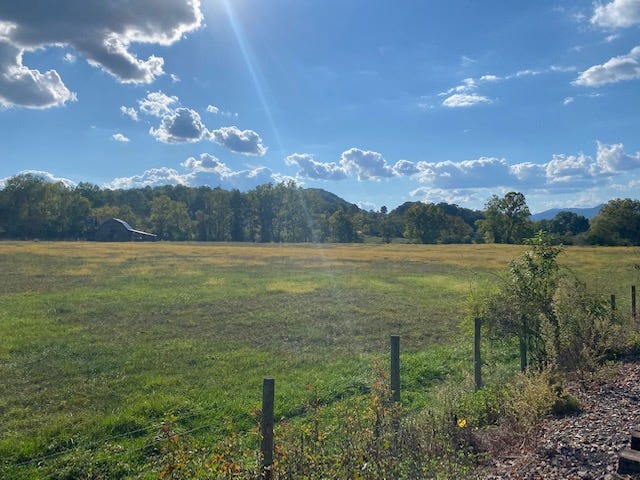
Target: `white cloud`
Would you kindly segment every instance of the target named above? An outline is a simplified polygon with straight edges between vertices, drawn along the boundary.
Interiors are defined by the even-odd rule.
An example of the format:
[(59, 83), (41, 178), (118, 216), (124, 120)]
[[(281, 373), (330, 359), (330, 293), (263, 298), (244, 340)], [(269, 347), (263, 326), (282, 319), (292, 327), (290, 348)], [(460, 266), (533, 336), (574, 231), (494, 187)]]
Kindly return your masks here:
[(319, 180), (341, 180), (346, 178), (347, 174), (344, 168), (334, 162), (326, 163), (319, 162), (314, 159), (313, 155), (307, 154), (301, 154), (295, 153), (285, 158), (286, 165), (298, 166), (299, 168), (297, 175), (300, 178), (307, 178)]
[(608, 28), (625, 28), (640, 24), (640, 0), (614, 0), (608, 3), (596, 5), (593, 16), (591, 18), (591, 22), (598, 26)]
[(252, 130), (245, 130), (241, 131), (238, 127), (233, 126), (221, 128), (210, 132), (209, 139), (214, 142), (224, 146), (232, 151), (246, 155), (257, 156), (261, 156), (265, 155), (267, 148), (262, 144), (262, 140), (258, 134)]
[(530, 162), (524, 162), (510, 166), (509, 172), (517, 181), (509, 183), (535, 188), (539, 187), (545, 184), (547, 180), (546, 173), (546, 164), (538, 164)]
[(577, 155), (554, 154), (551, 161), (546, 164), (546, 179), (549, 184), (560, 183), (575, 183), (593, 176), (593, 162), (592, 158), (582, 153)]
[(0, 84), (1, 100), (4, 105), (16, 105), (34, 108), (44, 108), (61, 105), (74, 98), (54, 69), (43, 74), (22, 64), (22, 53), (52, 46), (69, 46), (78, 54), (83, 55), (91, 65), (100, 68), (124, 83), (150, 83), (163, 73), (164, 59), (153, 55), (144, 60), (138, 58), (129, 49), (134, 43), (170, 45), (178, 41), (187, 33), (200, 27), (202, 20), (200, 9), (200, 0), (139, 0), (133, 3), (128, 0), (94, 1), (59, 0), (55, 2), (44, 1), (26, 8), (21, 1), (0, 1), (0, 71), (2, 80)]
[(420, 172), (415, 163), (407, 160), (402, 159), (397, 161), (393, 167), (393, 171), (399, 176), (411, 176)]
[(593, 66), (581, 73), (573, 83), (575, 85), (591, 87), (597, 87), (612, 83), (616, 83), (627, 80), (640, 79), (640, 46), (636, 46), (626, 55), (614, 57), (603, 64)]
[(356, 175), (359, 180), (379, 180), (383, 178), (391, 177), (395, 175), (392, 169), (380, 153), (371, 151), (366, 151), (356, 148), (352, 148), (342, 153), (340, 163), (342, 167), (347, 173)]
[(527, 69), (516, 72), (517, 73), (509, 78), (515, 77), (518, 78), (520, 77), (533, 76), (541, 75), (539, 74), (543, 73), (543, 72), (539, 70), (538, 70)]
[(445, 106), (451, 108), (457, 108), (468, 107), (480, 104), (485, 104), (492, 103), (491, 99), (485, 96), (479, 95), (474, 93), (472, 94), (455, 94), (445, 99), (442, 103)]
[(482, 189), (445, 189), (424, 187), (420, 187), (411, 191), (409, 195), (417, 198), (421, 201), (427, 203), (438, 203), (443, 202), (460, 205), (470, 204), (481, 205), (485, 203), (487, 198), (496, 192), (492, 190)]
[(581, 153), (577, 155), (554, 154), (548, 162), (543, 163), (523, 162), (510, 165), (506, 160), (492, 157), (482, 157), (476, 160), (431, 162), (420, 161), (415, 163), (405, 160), (397, 162), (393, 169), (398, 176), (410, 176), (427, 185), (426, 190), (420, 188), (418, 195), (422, 195), (427, 191), (445, 190), (510, 189), (516, 188), (531, 191), (546, 189), (555, 193), (563, 191), (574, 191), (599, 185), (609, 184), (612, 178), (632, 170), (640, 170), (640, 151), (633, 154), (625, 153), (623, 144), (605, 144), (597, 141), (597, 155), (594, 157)]
[(223, 116), (226, 117), (236, 118), (238, 117), (238, 113), (231, 112), (227, 111), (223, 111), (219, 108), (211, 104), (207, 106), (207, 112), (214, 114), (218, 114)]
[(66, 62), (72, 64), (76, 62), (77, 58), (76, 56), (68, 52), (64, 55), (63, 60)]
[(181, 78), (177, 75), (172, 73), (170, 76), (172, 83), (177, 83), (181, 81)]
[(231, 189), (235, 188), (244, 191), (254, 188), (259, 185), (271, 182), (278, 181), (278, 176), (266, 167), (261, 166), (245, 170), (233, 171), (216, 157), (209, 154), (205, 153), (200, 155), (199, 159), (191, 157), (181, 164), (184, 167), (190, 171), (183, 176), (189, 186), (202, 186), (206, 185), (214, 187), (219, 186), (226, 189)]
[[(446, 97), (440, 105), (450, 108), (465, 108), (485, 104), (490, 104), (494, 101), (491, 97), (477, 93), (483, 85), (491, 84), (495, 84), (527, 77), (536, 76), (547, 73), (560, 73), (573, 72), (577, 68), (570, 66), (562, 66), (552, 65), (547, 68), (541, 69), (524, 69), (511, 74), (501, 76), (493, 74), (486, 74), (476, 78), (470, 77), (463, 79), (462, 83), (437, 94), (438, 97)], [(418, 107), (423, 110), (427, 110), (433, 108), (430, 96), (421, 96), (418, 103)]]
[(567, 106), (575, 101), (575, 98), (573, 97), (566, 97), (563, 102), (563, 105)]
[[(19, 172), (14, 176), (21, 175), (25, 175), (29, 174), (37, 177), (42, 179), (47, 182), (57, 183), (61, 183), (70, 188), (74, 188), (78, 185), (76, 182), (67, 178), (59, 177), (51, 173), (46, 171), (36, 170), (24, 170)], [(4, 188), (7, 181), (13, 176), (0, 179), (0, 189)]]
[[(224, 146), (232, 151), (246, 155), (255, 156), (264, 156), (267, 150), (258, 134), (252, 130), (240, 130), (237, 126), (224, 127), (211, 131), (207, 129), (200, 116), (195, 110), (179, 106), (180, 102), (177, 96), (170, 96), (160, 91), (146, 93), (146, 97), (138, 101), (140, 113), (161, 118), (161, 124), (156, 128), (150, 128), (149, 133), (161, 142), (174, 144), (181, 143), (193, 143), (206, 139)], [(208, 105), (206, 110), (211, 113), (227, 116), (238, 116), (229, 112), (222, 112), (215, 105)], [(134, 108), (122, 106), (121, 111), (137, 120), (137, 113)]]
[(421, 171), (417, 175), (421, 182), (428, 183), (440, 188), (454, 188), (488, 187), (496, 185), (503, 185), (510, 177), (509, 167), (505, 159), (501, 159), (490, 157), (482, 157), (475, 160), (467, 160), (458, 162), (444, 161), (435, 163), (423, 162), (418, 162), (416, 166)]
[[(17, 47), (0, 36), (0, 105), (6, 107), (19, 106), (42, 109), (60, 106), (69, 101), (77, 100), (76, 94), (68, 90), (55, 69), (43, 73), (35, 69), (30, 69), (22, 64), (22, 58), (24, 50)], [(12, 2), (2, 2), (1, 6)], [(0, 6), (0, 17), (2, 11)]]
[(269, 169), (262, 166), (244, 170), (231, 170), (228, 166), (213, 155), (202, 153), (199, 158), (190, 157), (181, 164), (185, 172), (179, 172), (178, 170), (166, 167), (156, 168), (147, 170), (141, 174), (128, 177), (117, 178), (105, 185), (106, 188), (117, 189), (139, 188), (147, 186), (174, 185), (182, 185), (194, 187), (204, 186), (217, 187), (247, 191), (259, 185), (271, 182), (277, 182), (280, 178)]
[(181, 175), (174, 169), (166, 167), (148, 169), (141, 174), (128, 177), (124, 177), (116, 178), (111, 182), (104, 185), (105, 188), (114, 189), (140, 188), (148, 186), (172, 185), (185, 184)]
[(619, 173), (630, 170), (640, 168), (640, 151), (634, 155), (628, 154), (624, 152), (624, 147), (622, 143), (617, 144), (607, 145), (598, 141), (597, 146), (596, 164), (601, 171), (607, 173)]
[(198, 142), (209, 133), (201, 120), (199, 115), (196, 111), (185, 108), (177, 108), (176, 110), (163, 116), (160, 126), (156, 129), (152, 127), (148, 132), (160, 142), (171, 144), (184, 143), (191, 143)]
[(124, 143), (131, 141), (126, 136), (121, 133), (117, 133), (111, 136), (115, 141), (122, 142), (126, 142)]
[(174, 96), (169, 96), (160, 91), (155, 92), (149, 92), (145, 98), (138, 101), (140, 111), (145, 114), (158, 117), (162, 117), (173, 112), (173, 105), (178, 103), (178, 97)]
[(460, 61), (461, 65), (466, 67), (467, 66), (474, 65), (472, 64), (476, 63), (476, 60), (470, 57), (463, 55), (460, 59)]
[(135, 108), (131, 107), (121, 106), (120, 109), (121, 113), (131, 118), (132, 120), (137, 121), (139, 120), (138, 113)]

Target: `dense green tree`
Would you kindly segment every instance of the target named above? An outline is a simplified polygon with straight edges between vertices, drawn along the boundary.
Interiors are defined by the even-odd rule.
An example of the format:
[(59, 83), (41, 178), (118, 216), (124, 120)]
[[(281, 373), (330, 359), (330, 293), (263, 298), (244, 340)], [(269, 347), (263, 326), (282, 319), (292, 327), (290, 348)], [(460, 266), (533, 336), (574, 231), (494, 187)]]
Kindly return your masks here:
[(300, 188), (292, 181), (278, 184), (274, 189), (274, 197), (276, 208), (276, 214), (274, 220), (274, 240), (280, 242), (305, 242), (310, 241), (312, 234), (311, 216)]
[(349, 217), (342, 209), (339, 209), (329, 217), (328, 221), (329, 227), (329, 239), (334, 242), (345, 243), (353, 242), (356, 238), (356, 236), (353, 223)]
[[(528, 241), (530, 248), (519, 257), (510, 263), (509, 274), (497, 292), (490, 296), (484, 305), (484, 311), (479, 313), (485, 320), (490, 329), (497, 335), (514, 335), (518, 337), (520, 345), (521, 369), (524, 370), (530, 363), (542, 368), (547, 363), (549, 351), (549, 337), (552, 344), (556, 343), (559, 337), (558, 322), (553, 306), (553, 301), (560, 279), (557, 258), (563, 247), (552, 246), (546, 236), (540, 235)], [(557, 345), (550, 347), (557, 351)]]
[(163, 194), (153, 199), (151, 203), (151, 211), (148, 220), (149, 230), (163, 240), (188, 240), (192, 239), (192, 223), (188, 213), (187, 206), (182, 202), (171, 200), (168, 196)]
[(274, 186), (270, 182), (269, 184), (261, 185), (250, 191), (248, 195), (252, 218), (250, 224), (251, 232), (251, 236), (259, 242), (268, 243), (273, 241), (273, 225), (276, 214), (275, 210), (275, 206)]
[(610, 201), (602, 207), (599, 214), (593, 219), (589, 231), (590, 240), (594, 243), (605, 245), (640, 245), (640, 200), (625, 199), (615, 199)]
[(520, 243), (531, 234), (531, 223), (530, 218), (531, 214), (527, 205), (525, 197), (521, 192), (509, 192), (501, 198), (496, 195), (492, 196), (485, 206), (484, 219), (478, 221), (478, 233), (486, 242), (503, 243)]
[(434, 204), (425, 204), (418, 202), (411, 206), (406, 212), (404, 216), (405, 220), (405, 236), (413, 241), (426, 244), (431, 243), (435, 243), (441, 238), (441, 234), (445, 224), (446, 216), (441, 208)]
[(0, 191), (0, 224), (5, 236), (16, 238), (33, 238), (54, 239), (77, 238), (85, 235), (90, 206), (88, 201), (72, 189), (61, 183), (48, 182), (40, 177), (30, 174), (11, 177), (6, 183), (5, 188)]
[(462, 217), (450, 215), (445, 215), (445, 220), (442, 227), (439, 242), (448, 244), (455, 243), (471, 243), (473, 239), (474, 229), (464, 221)]

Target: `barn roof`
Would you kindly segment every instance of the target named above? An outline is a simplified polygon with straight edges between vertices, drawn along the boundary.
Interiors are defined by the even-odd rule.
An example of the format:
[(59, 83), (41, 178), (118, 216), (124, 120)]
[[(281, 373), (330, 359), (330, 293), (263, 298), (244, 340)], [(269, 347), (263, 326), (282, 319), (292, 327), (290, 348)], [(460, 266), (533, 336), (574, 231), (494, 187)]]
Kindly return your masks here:
[(129, 232), (141, 235), (152, 237), (157, 237), (157, 235), (139, 230), (137, 230), (132, 227), (125, 221), (117, 218), (115, 218), (111, 219), (123, 225)]

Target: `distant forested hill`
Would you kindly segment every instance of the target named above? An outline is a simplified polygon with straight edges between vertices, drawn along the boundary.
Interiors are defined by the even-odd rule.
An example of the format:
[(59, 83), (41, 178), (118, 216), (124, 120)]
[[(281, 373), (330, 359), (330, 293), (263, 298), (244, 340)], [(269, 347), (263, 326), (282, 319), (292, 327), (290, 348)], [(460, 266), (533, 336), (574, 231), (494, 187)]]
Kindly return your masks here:
[(521, 192), (510, 192), (501, 197), (493, 195), (482, 210), (474, 210), (447, 203), (406, 202), (390, 211), (384, 206), (377, 211), (362, 209), (330, 192), (316, 188), (302, 188), (293, 181), (261, 185), (246, 192), (218, 188), (169, 185), (122, 190), (112, 190), (86, 183), (70, 186), (60, 183), (53, 183), (35, 175), (23, 174), (8, 179), (0, 190), (0, 239), (29, 239), (58, 240), (97, 239), (100, 226), (116, 218), (138, 230), (155, 234), (159, 240), (178, 241), (219, 241), (275, 243), (318, 242), (406, 242), (432, 244), (463, 243), (523, 243), (538, 231), (546, 232), (551, 242), (565, 244), (640, 245), (640, 200), (616, 199), (591, 209), (579, 208), (555, 209), (532, 215)]
[(571, 212), (585, 217), (590, 219), (598, 215), (600, 211), (604, 204), (601, 204), (594, 207), (584, 208), (558, 208), (546, 210), (532, 215), (531, 219), (534, 221), (545, 220), (550, 220), (554, 218), (558, 213), (563, 212)]

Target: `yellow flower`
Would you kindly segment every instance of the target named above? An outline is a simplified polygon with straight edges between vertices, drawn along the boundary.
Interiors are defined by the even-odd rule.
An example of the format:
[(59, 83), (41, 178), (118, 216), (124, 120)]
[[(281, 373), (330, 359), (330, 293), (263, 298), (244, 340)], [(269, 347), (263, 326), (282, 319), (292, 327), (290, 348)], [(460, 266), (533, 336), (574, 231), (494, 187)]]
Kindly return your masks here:
[(463, 428), (467, 425), (467, 423), (466, 419), (462, 418), (459, 418), (457, 422), (458, 427)]

